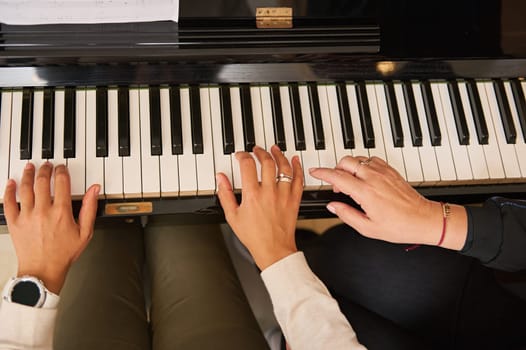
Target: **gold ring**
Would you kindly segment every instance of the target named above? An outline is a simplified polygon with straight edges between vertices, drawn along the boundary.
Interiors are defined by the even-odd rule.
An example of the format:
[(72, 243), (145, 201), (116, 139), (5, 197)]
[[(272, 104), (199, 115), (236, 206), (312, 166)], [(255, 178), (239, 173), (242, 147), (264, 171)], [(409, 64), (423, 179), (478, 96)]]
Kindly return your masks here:
[(291, 183), (293, 179), (292, 176), (286, 175), (288, 174), (280, 173), (276, 178), (276, 182), (286, 182)]

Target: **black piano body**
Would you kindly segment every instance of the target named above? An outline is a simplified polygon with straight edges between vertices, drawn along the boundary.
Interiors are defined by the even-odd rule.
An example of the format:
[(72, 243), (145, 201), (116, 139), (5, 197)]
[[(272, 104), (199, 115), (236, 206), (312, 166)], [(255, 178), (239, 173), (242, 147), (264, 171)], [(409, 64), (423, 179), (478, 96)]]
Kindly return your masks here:
[[(300, 90), (316, 91), (316, 86), (331, 86), (326, 90), (350, 86), (358, 95), (384, 90), (387, 101), (393, 85), (401, 91), (405, 84), (423, 92), (420, 98), (426, 101), (426, 92), (449, 91), (457, 129), (468, 128), (457, 121), (456, 101), (461, 105), (456, 86), (470, 93), (470, 86), (484, 85), (497, 104), (492, 110), (500, 113), (503, 122), (485, 137), (472, 132), (460, 146), (501, 142), (503, 150), (515, 149), (514, 164), (523, 164), (526, 154), (521, 153), (526, 139), (526, 123), (524, 94), (526, 71), (526, 23), (520, 18), (526, 7), (520, 0), (418, 2), (409, 0), (396, 2), (380, 1), (249, 1), (180, 1), (180, 23), (165, 22), (86, 25), (13, 26), (0, 23), (0, 92), (14, 95), (53, 94), (57, 91), (86, 90), (150, 90), (150, 98), (164, 89), (191, 91), (210, 87), (239, 89), (242, 105), (244, 93), (254, 87), (263, 87), (271, 93), (283, 88), (290, 89), (291, 108), (294, 112), (294, 92)], [(225, 220), (213, 191), (196, 191), (147, 195), (141, 191), (132, 195), (102, 196), (99, 203), (99, 216), (179, 214), (190, 220)], [(496, 195), (520, 198), (526, 194), (526, 174), (517, 166), (511, 177), (489, 178), (484, 181), (423, 181), (415, 186), (420, 193), (434, 199), (459, 203), (477, 203)], [(325, 188), (305, 191), (299, 215), (304, 218), (328, 217), (325, 203), (332, 199), (350, 200)], [(256, 29), (256, 7), (278, 7), (292, 7), (292, 29)], [(368, 135), (382, 137), (381, 130), (367, 130), (367, 125), (354, 125), (354, 138), (366, 145)], [(22, 161), (32, 160), (20, 149), (1, 150), (9, 153), (3, 172), (11, 177), (9, 166), (18, 154)], [(411, 133), (403, 133), (404, 140), (400, 145), (422, 147), (411, 126)], [(159, 117), (152, 116), (150, 152), (154, 155), (154, 121), (158, 122), (157, 133), (161, 134)], [(437, 150), (448, 130), (443, 124), (437, 139), (428, 140)], [(428, 126), (423, 125), (425, 137), (436, 137), (431, 118), (426, 118)], [(53, 154), (67, 160), (66, 150), (51, 148)], [(11, 129), (10, 135), (21, 131), (20, 140), (33, 140), (24, 131)], [(303, 152), (302, 143), (294, 129), (296, 151)], [(450, 131), (449, 142), (454, 143), (461, 133)], [(345, 145), (338, 147), (352, 151), (352, 140), (345, 140)], [(403, 130), (394, 123), (389, 126), (395, 139), (394, 130)], [(45, 134), (38, 148), (39, 152), (45, 150)], [(403, 114), (409, 116), (412, 107), (408, 103)], [(71, 125), (66, 119), (75, 117), (65, 112), (64, 124)], [(504, 139), (495, 140), (501, 127)], [(4, 221), (3, 208), (0, 203), (0, 222)], [(314, 147), (318, 150), (337, 146), (324, 145)], [(437, 113), (425, 105), (427, 115)], [(74, 200), (74, 206), (77, 211), (81, 201)], [(38, 159), (53, 157), (38, 153)], [(483, 102), (486, 112), (493, 107)], [(314, 120), (310, 133), (317, 131)], [(173, 143), (172, 153), (177, 154), (177, 146)], [(194, 151), (199, 148), (193, 138)], [(105, 132), (107, 146), (107, 118)]]

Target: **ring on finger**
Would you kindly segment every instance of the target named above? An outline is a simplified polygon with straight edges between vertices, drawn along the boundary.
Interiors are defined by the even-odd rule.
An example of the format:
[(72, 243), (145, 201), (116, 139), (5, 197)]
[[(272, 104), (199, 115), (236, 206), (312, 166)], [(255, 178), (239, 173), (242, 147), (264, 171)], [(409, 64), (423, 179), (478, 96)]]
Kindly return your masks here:
[(367, 166), (372, 162), (372, 158), (368, 158), (364, 160), (359, 160), (359, 162), (356, 168), (351, 175), (356, 176), (358, 171), (362, 165), (366, 165)]
[(282, 173), (280, 173), (276, 178), (276, 182), (286, 182), (291, 183), (293, 179), (292, 176)]

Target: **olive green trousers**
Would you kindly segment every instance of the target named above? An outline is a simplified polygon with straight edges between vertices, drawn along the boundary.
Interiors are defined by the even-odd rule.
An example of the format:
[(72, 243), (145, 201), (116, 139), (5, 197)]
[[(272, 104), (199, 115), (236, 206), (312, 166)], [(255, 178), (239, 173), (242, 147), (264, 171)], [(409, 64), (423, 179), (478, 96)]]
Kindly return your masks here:
[[(157, 217), (152, 219), (144, 229), (135, 220), (133, 224), (119, 221), (97, 224), (92, 241), (70, 271), (61, 294), (55, 334), (55, 350), (145, 349), (198, 349), (202, 350), (269, 349), (247, 301), (231, 261), (218, 225), (176, 225), (176, 221), (169, 217)], [(144, 300), (151, 300), (149, 315)], [(147, 294), (152, 296), (145, 299), (145, 285)]]

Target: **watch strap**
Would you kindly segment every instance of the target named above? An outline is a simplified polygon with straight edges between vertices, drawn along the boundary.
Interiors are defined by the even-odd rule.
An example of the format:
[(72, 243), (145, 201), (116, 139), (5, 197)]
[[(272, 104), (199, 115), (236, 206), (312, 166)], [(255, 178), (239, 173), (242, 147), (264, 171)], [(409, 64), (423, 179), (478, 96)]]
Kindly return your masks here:
[(16, 303), (12, 299), (12, 294), (15, 288), (18, 284), (22, 282), (28, 283), (34, 283), (41, 292), (42, 293), (38, 303), (32, 307), (51, 309), (57, 308), (59, 300), (59, 296), (51, 292), (47, 289), (42, 281), (35, 277), (31, 276), (22, 276), (20, 277), (13, 277), (9, 279), (4, 288), (2, 295), (3, 300), (9, 302)]

